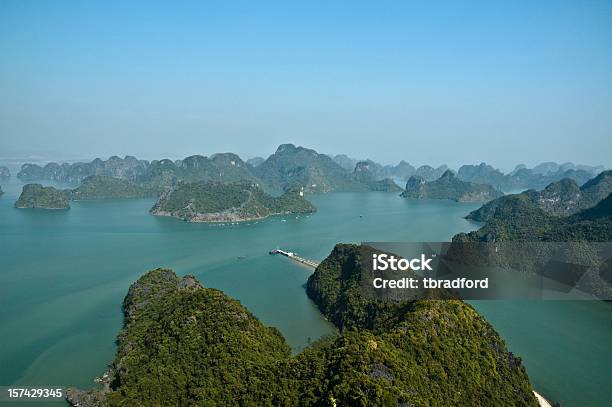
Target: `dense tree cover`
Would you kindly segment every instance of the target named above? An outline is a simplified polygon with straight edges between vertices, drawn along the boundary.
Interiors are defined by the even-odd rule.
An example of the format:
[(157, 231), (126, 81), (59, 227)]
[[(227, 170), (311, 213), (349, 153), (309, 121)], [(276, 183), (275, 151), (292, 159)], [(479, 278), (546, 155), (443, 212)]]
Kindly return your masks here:
[(66, 193), (53, 187), (44, 187), (39, 184), (25, 184), (19, 197), (15, 204), (15, 208), (30, 208), (53, 209), (69, 209), (70, 207)]
[(597, 243), (612, 241), (612, 192), (607, 197), (593, 207), (568, 216), (555, 216), (545, 211), (527, 194), (513, 195), (499, 201), (493, 214), (481, 228), (468, 234), (462, 233), (455, 236), (447, 254), (452, 260), (472, 265), (488, 265), (537, 274), (558, 282), (568, 288), (577, 288), (582, 292), (597, 298), (608, 300), (612, 297), (612, 290), (609, 264), (610, 260), (605, 246)]
[(580, 187), (574, 180), (568, 178), (549, 184), (543, 191), (528, 190), (518, 194), (504, 196), (487, 203), (480, 208), (468, 214), (466, 218), (482, 222), (485, 222), (492, 217), (497, 207), (508, 200), (512, 200), (516, 195), (520, 195), (523, 199), (534, 204), (549, 214), (560, 216), (567, 216), (578, 212), (581, 210), (595, 206), (597, 203), (612, 193), (612, 171), (604, 171)]
[(318, 153), (313, 150), (288, 144), (283, 144), (264, 162), (254, 168), (255, 174), (266, 183), (280, 189), (285, 189), (286, 185), (301, 184), (307, 191), (318, 192), (343, 191), (364, 191), (369, 190), (368, 186), (361, 183), (353, 177), (351, 173), (343, 168), (327, 155)]
[(370, 259), (369, 251), (357, 246), (339, 244), (308, 280), (307, 292), (325, 316), (342, 330), (342, 335), (327, 345), (305, 350), (299, 357), (309, 360), (312, 365), (326, 365), (319, 360), (329, 360), (328, 370), (322, 373), (323, 394), (331, 394), (344, 405), (396, 405), (401, 402), (415, 405), (535, 405), (529, 381), (520, 360), (508, 352), (503, 341), (493, 329), (473, 308), (459, 300), (434, 300), (398, 301), (372, 298), (364, 295), (362, 261), (362, 255)]
[(296, 188), (291, 188), (278, 198), (264, 192), (255, 184), (242, 181), (231, 183), (207, 182), (181, 183), (164, 193), (150, 211), (154, 214), (161, 214), (168, 215), (191, 221), (236, 221), (263, 218), (272, 215), (294, 213), (310, 213), (316, 210), (314, 206), (302, 196)]
[(512, 405), (536, 406), (530, 384), (520, 360), (507, 351), (499, 335), (469, 306), (457, 300), (375, 304), (381, 309), (371, 310), (378, 318), (362, 317), (369, 312), (358, 298), (348, 307), (344, 306), (343, 289), (358, 297), (358, 247), (349, 245), (339, 245), (309, 281), (309, 295), (321, 290), (321, 295), (313, 296), (326, 316), (332, 316), (322, 304), (335, 299), (337, 309), (352, 309), (341, 317), (341, 333), (318, 341), (298, 355), (292, 356), (285, 341), (276, 329), (265, 327), (238, 302), (216, 290), (204, 288), (191, 276), (179, 278), (171, 271), (159, 269), (149, 272), (132, 285), (124, 301), (125, 324), (119, 336), (117, 354), (107, 373), (103, 389), (86, 391), (70, 390), (67, 397), (75, 406), (131, 406), (224, 405), (265, 406), (395, 406), (399, 405), (430, 406), (463, 405), (467, 406)]
[(405, 313), (400, 323), (378, 333), (367, 330), (350, 330), (307, 349), (297, 356), (298, 363), (293, 375), (301, 381), (300, 394), (304, 405), (317, 404), (333, 398), (339, 406), (403, 405), (422, 406), (536, 406), (530, 384), (520, 360), (507, 351), (502, 340), (472, 308), (459, 301), (418, 301), (410, 311)]
[(151, 197), (159, 195), (156, 190), (135, 184), (128, 180), (101, 175), (94, 175), (84, 179), (78, 188), (67, 191), (70, 200), (114, 199)]
[(592, 208), (577, 213), (571, 216), (561, 217), (552, 215), (544, 211), (526, 194), (521, 194), (506, 197), (498, 203), (492, 216), (479, 230), (466, 234), (460, 234), (455, 237), (454, 241), (480, 241), (484, 242), (503, 241), (515, 241), (522, 242), (537, 241), (560, 242), (578, 241), (601, 242), (607, 242), (612, 240), (612, 212), (610, 195)]
[(267, 189), (263, 182), (254, 175), (251, 168), (235, 154), (231, 153), (223, 153), (207, 157), (199, 155), (190, 156), (182, 160), (173, 161), (171, 160), (156, 160), (151, 162), (145, 174), (136, 181), (158, 188), (175, 185), (180, 181), (187, 182), (203, 181), (226, 182), (247, 181), (247, 182), (259, 184), (262, 188)]
[(428, 182), (421, 178), (415, 176), (410, 178), (407, 183), (405, 191), (400, 195), (405, 198), (428, 199), (447, 199), (462, 202), (482, 202), (491, 200), (500, 197), (502, 193), (489, 185), (472, 183), (460, 180), (448, 169), (440, 178), (434, 181)]
[(203, 288), (193, 277), (178, 278), (172, 271), (157, 269), (140, 278), (130, 289), (124, 301), (125, 325), (119, 336), (117, 356), (107, 372), (109, 376), (104, 390), (86, 393), (73, 391), (68, 395), (73, 404), (123, 406), (250, 405), (284, 405), (287, 398), (295, 397), (295, 392), (277, 374), (286, 370), (285, 366), (290, 356), (290, 349), (276, 328), (266, 328), (236, 300), (231, 299), (218, 290)]

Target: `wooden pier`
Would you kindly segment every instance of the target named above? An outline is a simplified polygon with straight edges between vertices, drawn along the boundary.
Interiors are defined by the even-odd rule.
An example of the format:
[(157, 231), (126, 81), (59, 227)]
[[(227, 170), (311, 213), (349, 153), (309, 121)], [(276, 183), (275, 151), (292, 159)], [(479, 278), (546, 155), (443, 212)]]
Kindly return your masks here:
[(310, 267), (314, 268), (318, 267), (319, 263), (312, 260), (306, 259), (297, 255), (296, 253), (286, 251), (279, 249), (274, 249), (269, 252), (269, 254), (273, 255), (274, 254), (280, 254), (285, 256), (293, 260), (303, 264)]

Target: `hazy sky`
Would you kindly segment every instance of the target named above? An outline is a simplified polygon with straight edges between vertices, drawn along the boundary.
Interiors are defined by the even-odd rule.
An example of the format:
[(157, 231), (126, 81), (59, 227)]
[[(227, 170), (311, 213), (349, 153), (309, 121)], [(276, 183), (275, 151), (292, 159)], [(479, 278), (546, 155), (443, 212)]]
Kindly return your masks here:
[(23, 151), (55, 151), (57, 155), (89, 157), (130, 154), (145, 158), (171, 157), (232, 151), (246, 158), (257, 155), (267, 156), (281, 143), (290, 142), (330, 153), (342, 153), (383, 162), (440, 163), (456, 164), (486, 161), (503, 168), (549, 160), (612, 165), (612, 1), (545, 1), (423, 2), (301, 2), (204, 2), (82, 2), (3, 0), (0, 4), (0, 156)]

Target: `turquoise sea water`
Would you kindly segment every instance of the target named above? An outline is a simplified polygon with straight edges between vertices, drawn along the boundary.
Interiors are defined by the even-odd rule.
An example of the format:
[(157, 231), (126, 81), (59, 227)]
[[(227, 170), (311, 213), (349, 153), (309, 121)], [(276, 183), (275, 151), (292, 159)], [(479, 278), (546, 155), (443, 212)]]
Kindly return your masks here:
[[(147, 213), (154, 200), (141, 200), (74, 202), (69, 211), (16, 210), (12, 206), (22, 186), (14, 179), (2, 188), (8, 193), (0, 198), (0, 385), (67, 386), (89, 387), (114, 356), (116, 335), (122, 324), (121, 303), (130, 284), (146, 271), (158, 267), (172, 268), (180, 275), (193, 274), (206, 286), (217, 288), (238, 299), (265, 324), (278, 327), (296, 352), (316, 338), (334, 331), (305, 295), (304, 284), (312, 271), (283, 257), (267, 255), (269, 250), (278, 247), (294, 251), (305, 257), (321, 261), (338, 242), (385, 241), (446, 241), (456, 233), (477, 228), (462, 217), (478, 205), (438, 201), (414, 201), (383, 193), (336, 193), (310, 197), (319, 210), (312, 216), (277, 217), (255, 223), (220, 226), (187, 223), (171, 218), (154, 217)], [(612, 368), (612, 311), (610, 304), (590, 302), (481, 301), (473, 304), (499, 331), (512, 351), (522, 357), (536, 389), (549, 398), (567, 405), (607, 405), (612, 396), (609, 378)]]

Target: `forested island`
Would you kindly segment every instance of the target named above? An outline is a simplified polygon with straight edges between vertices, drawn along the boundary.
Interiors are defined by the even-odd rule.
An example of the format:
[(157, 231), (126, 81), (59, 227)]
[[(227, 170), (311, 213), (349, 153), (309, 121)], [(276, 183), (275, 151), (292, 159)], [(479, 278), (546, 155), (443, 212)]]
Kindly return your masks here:
[[(486, 223), (476, 231), (455, 235), (447, 255), (449, 260), (476, 266), (484, 265), (540, 275), (562, 284), (565, 290), (576, 288), (581, 292), (603, 300), (612, 300), (612, 271), (608, 244), (612, 239), (612, 192), (592, 206), (595, 198), (609, 189), (609, 173), (603, 173), (580, 189), (570, 188), (571, 205), (559, 205), (559, 201), (550, 199), (540, 200), (541, 196), (533, 191), (505, 197), (496, 202), (494, 209), (480, 210), (481, 216), (486, 215)], [(546, 196), (568, 182), (549, 186)], [(588, 208), (580, 209), (584, 205)]]
[(67, 398), (72, 405), (83, 407), (131, 405), (289, 405), (293, 406), (348, 405), (412, 405), (416, 406), (477, 405), (537, 406), (529, 380), (520, 359), (509, 352), (500, 336), (472, 307), (458, 300), (440, 301), (389, 302), (368, 300), (360, 295), (358, 249), (352, 245), (338, 245), (308, 280), (308, 292), (322, 311), (340, 329), (339, 334), (320, 340), (293, 357), (283, 336), (276, 329), (266, 327), (243, 306), (220, 291), (203, 287), (191, 276), (179, 278), (172, 271), (159, 269), (147, 273), (131, 286), (123, 303), (125, 324), (118, 337), (117, 354), (103, 378), (103, 388), (86, 391), (70, 389)]
[(26, 208), (51, 209), (70, 209), (69, 201), (65, 192), (50, 186), (49, 187), (45, 187), (39, 184), (25, 184), (21, 194), (14, 206), (21, 209)]
[(156, 189), (144, 187), (136, 184), (125, 179), (118, 178), (102, 175), (94, 175), (84, 179), (79, 187), (71, 190), (67, 190), (66, 193), (71, 200), (88, 200), (111, 199), (126, 199), (152, 197), (156, 197), (159, 193)]
[(285, 193), (278, 197), (271, 196), (263, 191), (258, 185), (242, 181), (231, 183), (207, 182), (181, 183), (165, 192), (158, 200), (150, 211), (153, 215), (170, 216), (191, 222), (236, 222), (260, 219), (275, 215), (299, 214), (312, 213), (316, 211), (315, 207), (303, 197), (303, 190), (299, 188), (289, 188)]
[(65, 189), (61, 190), (51, 186), (45, 187), (39, 184), (25, 184), (21, 194), (14, 207), (21, 208), (60, 209), (66, 209), (70, 208), (69, 201), (82, 200), (119, 199), (154, 197), (158, 195), (156, 190), (140, 186), (123, 179), (115, 178), (107, 176), (98, 175), (85, 178), (82, 182), (80, 186), (74, 189)]
[(451, 170), (447, 170), (438, 180), (428, 182), (421, 178), (414, 176), (409, 179), (406, 185), (406, 189), (402, 192), (401, 196), (405, 198), (426, 199), (447, 199), (459, 202), (485, 202), (499, 197), (503, 195), (502, 193), (491, 186), (486, 184), (477, 184), (472, 182), (462, 181), (457, 178)]
[(607, 242), (612, 241), (612, 193), (592, 207), (581, 211), (569, 216), (559, 216), (549, 213), (539, 206), (526, 194), (512, 195), (499, 202), (493, 213), (482, 227), (476, 231), (457, 235), (454, 240), (487, 242), (506, 241), (532, 242), (536, 241), (559, 242), (581, 241), (590, 242)]
[(467, 219), (485, 222), (491, 218), (498, 206), (502, 205), (506, 201), (511, 200), (520, 195), (522, 199), (528, 201), (551, 215), (566, 216), (573, 214), (581, 210), (593, 207), (612, 192), (612, 171), (607, 170), (602, 172), (579, 187), (575, 181), (567, 178), (550, 184), (541, 191), (532, 190), (528, 190), (520, 194), (508, 195), (489, 202), (466, 216)]

